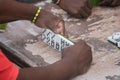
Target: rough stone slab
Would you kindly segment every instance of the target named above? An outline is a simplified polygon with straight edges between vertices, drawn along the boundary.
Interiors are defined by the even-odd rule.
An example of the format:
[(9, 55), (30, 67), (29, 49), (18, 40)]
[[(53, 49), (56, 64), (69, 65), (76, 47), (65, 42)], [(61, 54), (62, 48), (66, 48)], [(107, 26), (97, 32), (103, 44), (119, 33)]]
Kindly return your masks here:
[[(82, 75), (79, 76), (72, 80), (120, 80), (120, 49), (119, 49), (115, 46), (107, 41), (107, 37), (111, 35), (115, 32), (120, 32), (120, 7), (112, 8), (104, 8), (98, 7), (93, 9), (93, 13), (92, 14), (89, 18), (85, 20), (81, 19), (76, 19), (72, 17), (58, 7), (53, 4), (50, 4), (48, 3), (50, 1), (45, 2), (40, 3), (42, 4), (36, 4), (44, 6), (45, 9), (47, 9), (56, 15), (63, 18), (65, 21), (66, 28), (70, 37), (73, 41), (80, 39), (82, 39), (86, 41), (92, 48), (93, 52), (93, 64), (89, 71), (86, 74)], [(26, 57), (33, 61), (36, 64), (32, 66), (45, 66), (53, 63), (61, 59), (61, 54), (59, 53), (55, 50), (45, 44), (41, 41), (41, 35), (42, 29), (39, 28), (35, 26), (29, 22), (25, 21), (16, 21), (18, 22), (9, 23), (8, 26), (7, 30), (3, 33), (0, 33), (0, 41), (5, 44), (11, 46), (8, 48), (12, 48), (20, 53), (15, 53), (17, 54), (22, 54)], [(2, 35), (5, 38), (1, 38)], [(6, 40), (3, 39), (6, 38)], [(21, 57), (20, 57), (21, 59), (23, 58)]]

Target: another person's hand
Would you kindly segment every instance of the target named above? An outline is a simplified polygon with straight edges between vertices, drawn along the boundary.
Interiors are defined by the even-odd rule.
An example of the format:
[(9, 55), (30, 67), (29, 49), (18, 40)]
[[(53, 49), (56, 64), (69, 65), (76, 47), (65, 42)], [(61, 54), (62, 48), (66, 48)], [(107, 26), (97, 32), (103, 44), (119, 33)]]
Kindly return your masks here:
[(19, 74), (17, 80), (70, 80), (70, 79), (86, 72), (90, 67), (92, 60), (92, 54), (91, 49), (84, 41), (80, 40), (78, 41), (80, 42), (78, 42), (74, 45), (64, 49), (62, 53), (62, 59), (59, 61), (50, 65), (42, 67), (26, 68), (21, 69), (19, 70)]
[(65, 24), (63, 20), (55, 16), (49, 12), (42, 9), (42, 11), (41, 11), (39, 16), (35, 24), (40, 27), (43, 28), (51, 29), (52, 31), (58, 34), (67, 35), (66, 32), (65, 28)]
[(91, 13), (92, 6), (90, 4), (88, 0), (61, 0), (59, 4), (58, 5), (67, 12), (71, 15), (77, 18), (82, 18), (80, 17), (84, 18), (87, 18)]
[(91, 64), (92, 60), (92, 53), (91, 49), (84, 41), (80, 40), (78, 41), (80, 42), (78, 42), (73, 46), (68, 47), (63, 50), (63, 53), (62, 58), (64, 59), (68, 59), (69, 62), (72, 62), (70, 63), (78, 68), (76, 69), (78, 72), (78, 74), (82, 74), (86, 72), (89, 68)]
[(104, 0), (99, 4), (102, 6), (109, 6), (113, 7), (118, 6), (120, 5), (120, 0)]

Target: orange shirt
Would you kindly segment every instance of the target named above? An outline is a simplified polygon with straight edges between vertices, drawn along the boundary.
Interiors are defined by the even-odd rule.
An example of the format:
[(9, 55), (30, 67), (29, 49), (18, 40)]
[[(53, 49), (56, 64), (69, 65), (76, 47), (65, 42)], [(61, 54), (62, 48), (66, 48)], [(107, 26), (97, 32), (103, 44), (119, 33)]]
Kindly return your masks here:
[(16, 79), (18, 75), (19, 70), (18, 69), (13, 63), (9, 61), (5, 55), (3, 54), (1, 50), (0, 51), (0, 80), (16, 80)]

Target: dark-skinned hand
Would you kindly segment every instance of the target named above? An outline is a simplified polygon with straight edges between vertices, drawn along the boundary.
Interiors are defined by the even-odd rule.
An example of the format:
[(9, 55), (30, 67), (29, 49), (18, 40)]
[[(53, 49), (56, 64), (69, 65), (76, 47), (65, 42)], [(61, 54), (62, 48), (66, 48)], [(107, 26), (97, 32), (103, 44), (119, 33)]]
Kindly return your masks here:
[(49, 12), (42, 9), (40, 14), (35, 24), (40, 27), (43, 28), (49, 29), (58, 34), (61, 34), (67, 36), (65, 28), (65, 24), (63, 20), (62, 19), (55, 16)]
[(87, 18), (91, 13), (92, 6), (90, 4), (88, 0), (61, 0), (59, 4), (58, 4), (60, 7), (71, 15), (77, 18), (82, 18), (80, 17), (84, 18)]
[(90, 46), (87, 45), (84, 41), (80, 40), (76, 43), (75, 44), (75, 45), (68, 47), (63, 50), (63, 53), (62, 58), (64, 59), (68, 59), (68, 61), (72, 63), (72, 65), (76, 66), (78, 72), (76, 73), (81, 74), (82, 74), (86, 72), (89, 68), (91, 64), (92, 60), (92, 52)]

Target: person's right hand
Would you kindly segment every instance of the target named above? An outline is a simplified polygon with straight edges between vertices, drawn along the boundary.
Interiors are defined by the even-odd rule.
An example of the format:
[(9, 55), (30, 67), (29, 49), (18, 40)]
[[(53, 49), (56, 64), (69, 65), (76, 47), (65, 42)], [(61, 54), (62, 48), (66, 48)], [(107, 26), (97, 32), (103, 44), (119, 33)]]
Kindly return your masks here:
[(113, 7), (118, 6), (120, 5), (120, 0), (104, 0), (98, 5), (103, 6), (109, 6)]
[(35, 24), (40, 27), (43, 28), (51, 29), (52, 31), (58, 34), (61, 34), (67, 36), (65, 28), (65, 24), (63, 20), (62, 19), (55, 16), (49, 12), (42, 9), (38, 18)]
[(90, 15), (92, 11), (91, 12), (92, 8), (92, 7), (90, 3), (89, 4), (89, 0), (61, 0), (59, 4), (58, 4), (60, 7), (71, 15), (77, 18), (82, 18), (80, 17), (85, 18), (86, 18)]
[(80, 40), (79, 39), (79, 43), (78, 41), (75, 45), (65, 48), (62, 53), (62, 59), (68, 59), (69, 62), (72, 62), (70, 63), (78, 68), (78, 70), (77, 68), (78, 74), (82, 74), (86, 72), (89, 68), (91, 64), (92, 60), (92, 53), (91, 49), (84, 41)]

